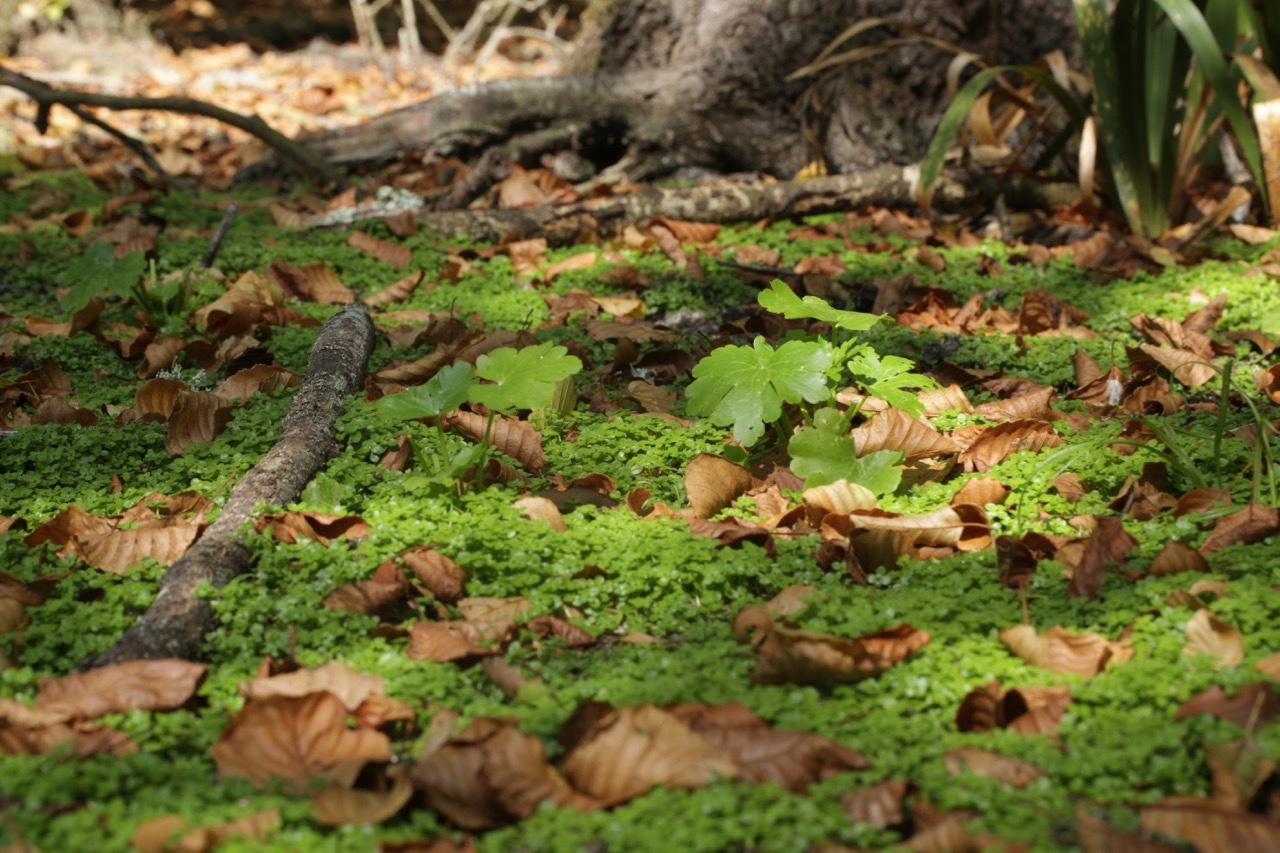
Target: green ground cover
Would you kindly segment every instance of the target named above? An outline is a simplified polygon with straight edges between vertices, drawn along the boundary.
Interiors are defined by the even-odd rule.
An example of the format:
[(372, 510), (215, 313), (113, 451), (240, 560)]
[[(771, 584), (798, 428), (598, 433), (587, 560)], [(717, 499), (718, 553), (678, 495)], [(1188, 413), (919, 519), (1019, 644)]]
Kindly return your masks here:
[[(209, 671), (194, 700), (176, 711), (115, 713), (102, 720), (132, 738), (136, 753), (78, 758), (68, 750), (0, 756), (0, 849), (24, 841), (41, 850), (124, 850), (140, 821), (174, 813), (198, 827), (277, 807), (279, 823), (265, 839), (225, 841), (218, 850), (371, 850), (380, 843), (462, 833), (427, 807), (411, 807), (378, 826), (322, 827), (306, 798), (219, 776), (210, 751), (245, 701), (237, 690), (267, 656), (317, 666), (335, 660), (386, 679), (386, 693), (416, 709), (392, 745), (399, 760), (413, 759), (438, 710), (512, 718), (559, 756), (558, 734), (580, 703), (742, 702), (777, 729), (816, 733), (863, 752), (871, 768), (837, 774), (797, 794), (773, 785), (723, 781), (689, 790), (663, 786), (611, 809), (587, 813), (545, 805), (524, 821), (472, 835), (479, 850), (806, 850), (824, 842), (875, 849), (900, 841), (901, 832), (850, 821), (841, 795), (884, 779), (909, 779), (941, 811), (972, 810), (971, 828), (1048, 851), (1080, 845), (1074, 810), (1083, 806), (1122, 829), (1137, 829), (1139, 807), (1173, 795), (1206, 795), (1213, 789), (1202, 743), (1241, 738), (1241, 727), (1203, 713), (1175, 719), (1180, 704), (1214, 685), (1231, 692), (1262, 679), (1253, 664), (1280, 650), (1280, 540), (1273, 536), (1212, 552), (1206, 573), (1131, 578), (1111, 571), (1098, 598), (1069, 597), (1061, 563), (1040, 560), (1026, 588), (1025, 612), (1034, 626), (1129, 637), (1134, 659), (1087, 680), (1031, 666), (1014, 655), (997, 634), (1024, 619), (1024, 602), (1000, 581), (994, 547), (875, 570), (864, 587), (813, 560), (818, 537), (776, 538), (774, 554), (752, 542), (730, 547), (692, 533), (684, 520), (644, 520), (623, 505), (566, 510), (564, 532), (525, 517), (513, 501), (560, 478), (608, 475), (617, 500), (642, 487), (659, 503), (684, 506), (684, 467), (696, 454), (725, 452), (729, 428), (681, 419), (687, 374), (666, 387), (678, 394), (674, 419), (643, 416), (624, 396), (626, 381), (606, 373), (613, 349), (572, 322), (552, 325), (548, 298), (584, 288), (601, 297), (629, 290), (601, 276), (617, 262), (604, 261), (536, 286), (503, 255), (473, 258), (456, 281), (441, 277), (451, 255), (470, 248), (425, 231), (401, 241), (429, 283), (393, 310), (447, 311), (485, 330), (529, 330), (538, 340), (573, 346), (588, 359), (573, 411), (549, 417), (541, 430), (546, 466), (522, 482), (455, 489), (413, 470), (388, 471), (378, 463), (405, 432), (420, 453), (445, 452), (428, 424), (391, 422), (362, 399), (351, 399), (337, 429), (341, 452), (291, 509), (361, 516), (369, 527), (364, 539), (283, 544), (266, 533), (248, 533), (253, 571), (209, 595), (221, 625), (205, 645)], [(115, 575), (24, 542), (31, 529), (69, 506), (116, 515), (152, 492), (220, 495), (272, 445), (292, 392), (257, 394), (214, 441), (171, 456), (161, 423), (114, 425), (111, 414), (133, 402), (139, 365), (85, 332), (65, 337), (27, 335), (26, 316), (60, 319), (57, 288), (86, 247), (50, 225), (25, 234), (0, 233), (0, 346), (8, 355), (0, 392), (38, 365), (56, 364), (70, 376), (73, 400), (100, 413), (98, 426), (20, 426), (0, 441), (0, 515), (24, 519), (28, 527), (0, 534), (0, 569), (22, 583), (65, 572), (40, 604), (25, 609), (30, 625), (0, 638), (0, 697), (31, 703), (43, 677), (68, 675), (83, 658), (106, 649), (149, 605), (164, 568), (152, 560)], [(1180, 321), (1197, 306), (1194, 291), (1229, 297), (1219, 331), (1280, 332), (1280, 293), (1271, 277), (1245, 273), (1269, 249), (1224, 241), (1204, 263), (1108, 281), (1062, 257), (1042, 265), (1007, 263), (1012, 250), (1000, 244), (934, 249), (946, 261), (943, 273), (913, 260), (914, 242), (855, 230), (850, 241), (794, 239), (795, 222), (726, 229), (717, 244), (775, 247), (785, 268), (807, 257), (836, 255), (850, 289), (900, 276), (1011, 308), (1038, 287), (1087, 312), (1094, 339), (970, 335), (954, 338), (944, 360), (1070, 389), (1076, 350), (1124, 370), (1132, 316), (1141, 312)], [(385, 618), (320, 606), (335, 588), (367, 579), (390, 556), (427, 542), (468, 571), (467, 595), (527, 597), (525, 618), (566, 613), (600, 640), (584, 650), (524, 636), (507, 647), (504, 660), (542, 687), (510, 697), (480, 667), (413, 660)], [(1111, 444), (1125, 421), (1116, 418), (1083, 430), (1057, 424), (1064, 446), (1011, 456), (986, 473), (1012, 488), (1006, 501), (986, 507), (994, 535), (1077, 534), (1072, 517), (1105, 514), (1127, 479), (1162, 458), (1156, 451), (1120, 455)], [(875, 677), (849, 684), (752, 684), (755, 654), (733, 638), (733, 616), (796, 583), (817, 587), (809, 607), (793, 618), (804, 629), (851, 638), (906, 622), (931, 634), (929, 645)], [(229, 280), (283, 258), (296, 265), (323, 260), (351, 287), (369, 292), (389, 282), (387, 266), (347, 246), (348, 231), (284, 231), (253, 209), (234, 226), (217, 264)], [(1190, 466), (1169, 465), (1170, 493), (1183, 494), (1199, 472), (1242, 504), (1260, 496), (1249, 444), (1229, 432), (1257, 420), (1246, 406), (1180, 413), (1172, 424)], [(707, 281), (693, 280), (657, 250), (622, 249), (625, 262), (642, 273), (648, 317), (753, 306), (759, 290), (709, 259)], [(1072, 703), (1053, 735), (958, 731), (956, 709), (968, 692), (995, 679), (1005, 686), (1069, 684)], [(1245, 637), (1245, 660), (1235, 667), (1183, 652), (1191, 609), (1168, 596), (1206, 578), (1228, 586), (1203, 597)], [(164, 240), (153, 270), (158, 277), (192, 268), (218, 218), (217, 204), (174, 197), (162, 212), (179, 236)], [(1120, 568), (1141, 571), (1168, 541), (1204, 542), (1214, 518), (1165, 514), (1123, 522), (1137, 543)], [(947, 769), (943, 754), (968, 746), (1033, 763), (1044, 775), (1024, 787)], [(947, 336), (882, 324), (865, 335), (877, 350), (923, 362)], [(911, 515), (943, 507), (971, 475), (884, 495), (882, 507)], [(270, 352), (287, 369), (302, 374), (318, 325), (274, 327)], [(175, 331), (222, 286), (201, 277), (170, 320)], [(1247, 733), (1262, 759), (1280, 760), (1280, 729), (1271, 724)], [(424, 356), (432, 345), (396, 348), (380, 337), (371, 365)], [(1068, 470), (1090, 486), (1075, 502), (1063, 498), (1053, 479)], [(131, 322), (137, 306), (125, 298), (107, 303), (102, 321)], [(391, 623), (406, 628), (432, 604), (421, 595)], [(1240, 377), (1269, 364), (1240, 343)], [(709, 340), (695, 331), (676, 344), (700, 358)], [(1266, 421), (1276, 417), (1269, 400), (1242, 380)], [(982, 420), (955, 412), (936, 421), (950, 429)], [(22, 212), (31, 190), (6, 197), (6, 213)], [(308, 318), (325, 319), (333, 306), (296, 305)], [(658, 638), (651, 645), (618, 642), (631, 631)], [(592, 247), (549, 251), (548, 265)], [(104, 200), (74, 182), (85, 206)], [(1181, 389), (1189, 398), (1211, 401), (1211, 391)], [(752, 517), (749, 502), (727, 514)]]

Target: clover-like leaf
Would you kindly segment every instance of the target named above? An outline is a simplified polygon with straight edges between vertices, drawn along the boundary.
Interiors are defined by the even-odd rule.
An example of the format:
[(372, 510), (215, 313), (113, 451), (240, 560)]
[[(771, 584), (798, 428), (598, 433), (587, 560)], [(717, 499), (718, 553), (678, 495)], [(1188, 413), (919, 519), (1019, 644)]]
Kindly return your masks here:
[(382, 397), (374, 404), (380, 416), (391, 421), (410, 420), (425, 417), (437, 417), (456, 408), (466, 400), (472, 384), (473, 368), (466, 361), (443, 367), (427, 383), (409, 388), (399, 393)]
[(110, 244), (102, 241), (96, 241), (68, 267), (62, 280), (72, 288), (62, 302), (64, 310), (76, 312), (89, 303), (90, 299), (105, 292), (111, 296), (126, 297), (140, 281), (146, 266), (146, 260), (142, 252), (131, 252), (119, 259), (115, 258)]
[(696, 416), (709, 416), (713, 423), (724, 425), (733, 424), (734, 438), (746, 446), (754, 444), (763, 433), (765, 423), (780, 418), (782, 403), (824, 402), (829, 395), (825, 373), (833, 358), (831, 346), (824, 341), (788, 341), (775, 349), (758, 336), (751, 347), (731, 345), (718, 348), (698, 363), (693, 370), (695, 380), (686, 391), (687, 413)]
[(870, 347), (862, 347), (853, 356), (847, 365), (867, 393), (882, 400), (916, 418), (922, 414), (923, 406), (914, 393), (904, 390), (908, 388), (925, 389), (937, 388), (937, 382), (931, 378), (914, 372), (914, 362), (901, 356), (893, 355), (882, 356)]
[(828, 322), (836, 327), (851, 331), (864, 331), (871, 328), (885, 316), (837, 309), (817, 296), (798, 297), (783, 281), (775, 279), (769, 290), (762, 291), (758, 298), (761, 306), (788, 319), (814, 319)]
[(551, 402), (557, 383), (581, 371), (582, 363), (576, 356), (568, 355), (566, 347), (545, 343), (521, 349), (500, 348), (480, 356), (476, 363), (475, 374), (478, 378), (488, 380), (494, 384), (472, 383), (469, 390), (469, 399), (495, 410), (535, 409), (547, 406)]

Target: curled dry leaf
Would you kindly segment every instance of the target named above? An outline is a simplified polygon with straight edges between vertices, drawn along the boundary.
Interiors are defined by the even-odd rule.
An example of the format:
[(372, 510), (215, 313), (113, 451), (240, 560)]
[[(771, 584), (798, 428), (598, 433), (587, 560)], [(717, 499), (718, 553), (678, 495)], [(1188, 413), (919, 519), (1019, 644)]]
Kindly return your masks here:
[(949, 437), (939, 432), (932, 425), (912, 417), (899, 409), (890, 408), (875, 415), (865, 423), (851, 431), (857, 454), (861, 456), (882, 449), (901, 450), (909, 460), (954, 454), (960, 452), (960, 447)]
[(953, 496), (950, 505), (971, 504), (984, 507), (988, 504), (1002, 504), (1011, 491), (1009, 487), (996, 478), (992, 477), (975, 477), (967, 480)]
[[(132, 848), (139, 853), (202, 853), (213, 850), (221, 844), (234, 839), (261, 841), (267, 839), (281, 824), (280, 810), (273, 808), (215, 825), (193, 829), (181, 816), (167, 815), (141, 822), (132, 835), (130, 841)], [(180, 831), (180, 836), (173, 838)]]
[(1148, 573), (1155, 576), (1174, 574), (1187, 571), (1206, 572), (1210, 569), (1207, 562), (1202, 553), (1180, 540), (1171, 540), (1156, 555), (1149, 566)]
[(743, 467), (721, 457), (701, 452), (689, 462), (685, 470), (684, 484), (695, 517), (706, 519), (731, 505), (734, 500), (752, 487), (752, 477)]
[(1112, 826), (1082, 805), (1076, 807), (1076, 824), (1082, 853), (1179, 853), (1180, 848), (1134, 833), (1125, 832)]
[(1274, 721), (1277, 711), (1277, 696), (1271, 685), (1264, 682), (1258, 682), (1239, 688), (1233, 697), (1228, 698), (1222, 688), (1216, 685), (1190, 698), (1180, 706), (1175, 718), (1179, 720), (1199, 714), (1206, 713), (1248, 729), (1253, 730), (1267, 725)]
[(1041, 769), (1025, 761), (991, 751), (974, 748), (962, 748), (948, 752), (943, 755), (945, 765), (951, 774), (958, 775), (969, 773), (994, 778), (1003, 783), (1015, 788), (1022, 788), (1045, 775)]
[(1216, 523), (1213, 530), (1200, 548), (1201, 553), (1207, 555), (1233, 544), (1247, 544), (1259, 541), (1275, 532), (1280, 526), (1280, 511), (1252, 501), (1247, 507), (1233, 514), (1219, 519)]
[(350, 786), (368, 761), (388, 761), (391, 757), (389, 740), (380, 732), (366, 728), (347, 728), (348, 713), (339, 698), (326, 691), (299, 697), (277, 696), (248, 703), (213, 747), (213, 758), (222, 776), (247, 778), (260, 786), (266, 786), (274, 779), (285, 781), (294, 792), (304, 790), (315, 777)]
[(1280, 828), (1262, 817), (1250, 814), (1232, 806), (1212, 800), (1189, 796), (1174, 796), (1140, 809), (1140, 824), (1145, 831), (1188, 842), (1203, 853), (1239, 853), (1243, 851), (1267, 851), (1280, 849)]
[(409, 647), (407, 653), (411, 659), (439, 662), (465, 661), (480, 657), (501, 653), (506, 644), (515, 636), (515, 626), (509, 622), (478, 622), (453, 620), (445, 622), (416, 622), (411, 630)]
[(994, 681), (974, 689), (964, 697), (957, 711), (956, 720), (957, 730), (964, 732), (982, 732), (1005, 728), (1025, 734), (1049, 734), (1055, 730), (1070, 701), (1069, 687), (1063, 686), (1030, 686), (1003, 691), (999, 681)]
[(542, 615), (529, 620), (524, 627), (542, 639), (552, 636), (562, 639), (569, 648), (585, 648), (595, 644), (596, 637), (584, 629), (565, 620), (551, 615)]
[(240, 694), (250, 700), (261, 700), (276, 696), (300, 697), (314, 692), (327, 692), (338, 698), (347, 711), (354, 712), (368, 697), (383, 695), (385, 680), (380, 676), (370, 675), (356, 671), (342, 661), (331, 661), (315, 669), (302, 669), (285, 674), (267, 677), (257, 677), (241, 684), (239, 690)]
[(1062, 440), (1046, 420), (1023, 419), (1002, 423), (988, 429), (959, 456), (965, 472), (986, 472), (1016, 452), (1035, 452), (1062, 444)]
[(530, 473), (541, 472), (545, 459), (540, 435), (528, 422), (512, 417), (497, 417), (490, 426), (487, 418), (473, 412), (455, 410), (444, 415), (442, 420), (445, 425), (478, 443), (483, 440), (488, 428), (488, 441), (493, 448), (517, 461)]
[(368, 614), (376, 614), (404, 600), (408, 590), (408, 584), (400, 567), (393, 561), (386, 561), (377, 568), (370, 580), (347, 583), (332, 592), (322, 601), (324, 607)]
[(360, 516), (343, 516), (326, 513), (288, 511), (280, 514), (271, 514), (260, 516), (255, 523), (255, 529), (261, 532), (269, 528), (277, 541), (291, 544), (303, 539), (312, 539), (326, 545), (334, 538), (363, 539), (369, 535), (368, 524)]
[(196, 444), (210, 442), (220, 434), (233, 417), (230, 401), (210, 392), (188, 391), (178, 402), (168, 421), (165, 446), (172, 455), (181, 455), (190, 447)]
[(1276, 760), (1264, 755), (1257, 738), (1250, 736), (1230, 741), (1208, 742), (1204, 744), (1206, 760), (1213, 780), (1212, 799), (1246, 811), (1263, 784), (1272, 776), (1277, 766)]
[(806, 732), (775, 730), (745, 706), (735, 702), (712, 706), (698, 703), (670, 706), (664, 709), (676, 716), (711, 746), (730, 756), (737, 767), (741, 781), (756, 783), (774, 782), (793, 792), (803, 791), (808, 785), (850, 770), (867, 769), (871, 764), (861, 753), (827, 738)]
[(1125, 530), (1120, 516), (1097, 517), (1097, 527), (1087, 540), (1079, 562), (1074, 566), (1068, 592), (1069, 597), (1083, 596), (1092, 600), (1099, 598), (1106, 573), (1122, 561), (1125, 555), (1140, 543)]
[(573, 804), (583, 808), (591, 808), (591, 802), (575, 793), (549, 764), (545, 749), (538, 738), (520, 733), (513, 721), (482, 717), (469, 724), (464, 731), (442, 744), (429, 743), (410, 772), (415, 788), (422, 792), (429, 806), (463, 829), (477, 830), (506, 825), (529, 817), (547, 800), (559, 805)]
[(466, 571), (450, 558), (436, 550), (434, 546), (424, 545), (409, 548), (397, 555), (413, 573), (421, 584), (438, 600), (445, 603), (454, 603), (463, 597), (468, 576)]
[(874, 676), (917, 651), (929, 642), (929, 634), (904, 624), (850, 640), (798, 629), (776, 622), (764, 607), (749, 607), (739, 613), (733, 624), (733, 631), (739, 642), (750, 642), (757, 650), (757, 662), (750, 679), (756, 684), (817, 683), (832, 681), (859, 681)]
[(1031, 665), (1047, 669), (1089, 677), (1103, 671), (1109, 666), (1125, 663), (1132, 657), (1133, 649), (1127, 641), (1112, 642), (1095, 633), (1074, 634), (1058, 626), (1040, 634), (1030, 625), (1018, 625), (1000, 632), (999, 637), (1016, 655)]
[(423, 271), (416, 271), (363, 298), (362, 302), (371, 307), (375, 307), (404, 301), (410, 297), (424, 276)]
[(117, 528), (106, 533), (82, 537), (79, 542), (79, 551), (85, 562), (94, 568), (114, 574), (124, 574), (129, 568), (139, 565), (145, 556), (167, 566), (182, 556), (199, 535), (204, 524), (198, 522), (175, 520), (146, 523), (134, 528)]
[(568, 528), (558, 506), (552, 501), (544, 497), (528, 496), (517, 500), (512, 504), (527, 518), (533, 521), (545, 521), (555, 532), (566, 532)]
[(694, 789), (708, 784), (717, 777), (735, 778), (739, 771), (732, 758), (692, 731), (673, 714), (648, 704), (616, 710), (595, 723), (565, 759), (563, 767), (566, 778), (575, 789), (611, 804), (621, 803), (645, 793), (657, 784)]
[(37, 707), (46, 712), (62, 715), (67, 718), (92, 719), (111, 713), (135, 709), (144, 710), (167, 710), (179, 707), (190, 699), (207, 670), (207, 665), (174, 659), (128, 661), (62, 677), (41, 679)]
[(816, 510), (820, 513), (819, 518), (832, 513), (844, 515), (857, 510), (880, 508), (874, 493), (862, 485), (845, 480), (840, 480), (829, 484), (806, 489), (801, 496), (806, 506)]
[(312, 813), (318, 823), (325, 826), (364, 825), (381, 823), (391, 818), (405, 806), (413, 796), (415, 786), (404, 766), (396, 766), (389, 769), (387, 775), (393, 780), (390, 789), (377, 791), (356, 789), (332, 783), (326, 786), (313, 797), (311, 805)]
[(1216, 616), (1208, 609), (1201, 609), (1196, 611), (1186, 625), (1185, 631), (1188, 641), (1183, 651), (1189, 655), (1205, 654), (1218, 659), (1218, 667), (1229, 666), (1236, 666), (1243, 662), (1245, 654), (1244, 637), (1237, 628)]
[(875, 785), (848, 791), (840, 796), (840, 802), (851, 822), (855, 824), (863, 823), (882, 829), (898, 826), (905, 821), (904, 804), (905, 798), (914, 786), (909, 782), (902, 780), (887, 780)]

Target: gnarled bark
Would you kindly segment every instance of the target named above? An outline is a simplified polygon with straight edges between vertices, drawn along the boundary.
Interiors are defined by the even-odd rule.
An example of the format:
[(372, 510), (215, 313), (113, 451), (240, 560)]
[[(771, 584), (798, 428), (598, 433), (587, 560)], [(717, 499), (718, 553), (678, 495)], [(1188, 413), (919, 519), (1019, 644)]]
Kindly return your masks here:
[[(567, 77), (496, 82), (452, 91), (354, 128), (310, 136), (306, 140), (335, 162), (354, 163), (389, 158), (413, 149), (477, 149), (510, 139), (524, 156), (547, 150), (578, 149), (604, 167), (625, 152), (633, 176), (649, 176), (684, 165), (789, 176), (820, 154), (832, 171), (850, 171), (890, 162), (905, 162), (918, 158), (946, 102), (945, 72), (951, 56), (926, 46), (902, 47), (846, 67), (820, 81), (789, 79), (848, 26), (871, 15), (904, 21), (998, 62), (1029, 62), (1053, 48), (1068, 47), (1073, 41), (1070, 5), (1056, 0), (918, 0), (905, 4), (887, 0), (598, 0), (591, 8), (588, 28)], [(885, 34), (867, 33), (858, 43), (875, 42)]]

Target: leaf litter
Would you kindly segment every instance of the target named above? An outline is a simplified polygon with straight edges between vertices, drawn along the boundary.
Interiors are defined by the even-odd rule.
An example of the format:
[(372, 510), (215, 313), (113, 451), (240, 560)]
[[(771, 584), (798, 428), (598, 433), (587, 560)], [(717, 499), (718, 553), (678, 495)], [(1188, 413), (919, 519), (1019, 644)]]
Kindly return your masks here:
[[(894, 211), (866, 211), (790, 227), (779, 249), (752, 243), (768, 232), (658, 219), (612, 242), (559, 255), (538, 239), (485, 249), (446, 244), (424, 276), (417, 228), (363, 228), (343, 240), (375, 270), (284, 250), (214, 278), (170, 322), (68, 282), (59, 321), (0, 307), (0, 429), (161, 429), (159, 443), (176, 461), (234, 441), (237, 421), (296, 384), (303, 363), (275, 363), (289, 334), (313, 328), (326, 306), (361, 301), (379, 311), (385, 340), (365, 398), (399, 402), (457, 364), (475, 369), (478, 393), (453, 400), (446, 381), (416, 399), (429, 409), (368, 446), (386, 475), (419, 475), (424, 453), (486, 442), (499, 457), (453, 490), (505, 489), (512, 516), (471, 522), (516, 538), (553, 535), (575, 549), (600, 513), (620, 513), (656, 531), (672, 524), (747, 561), (793, 559), (799, 545), (816, 571), (802, 584), (692, 590), (685, 630), (654, 637), (623, 599), (594, 599), (585, 584), (626, 584), (625, 569), (577, 557), (581, 598), (503, 587), (484, 555), (450, 541), (388, 537), (369, 523), (382, 497), (345, 495), (357, 509), (269, 508), (256, 527), (280, 546), (344, 555), (349, 569), (298, 580), (302, 607), (360, 619), (395, 662), (387, 678), (320, 649), (298, 648), (315, 667), (268, 663), (232, 697), (221, 672), (213, 694), (198, 692), (206, 665), (156, 659), (69, 675), (74, 659), (27, 669), (25, 636), (73, 586), (94, 606), (86, 565), (127, 581), (145, 565), (170, 563), (200, 535), (217, 490), (143, 495), (117, 471), (109, 493), (134, 495), (84, 506), (6, 505), (2, 536), (37, 558), (0, 582), (2, 653), (0, 749), (15, 768), (46, 756), (128, 755), (142, 748), (116, 726), (118, 715), (202, 714), (222, 723), (203, 760), (226, 779), (309, 798), (316, 826), (389, 823), (423, 807), (469, 834), (541, 819), (544, 801), (585, 814), (616, 810), (663, 790), (764, 784), (836, 803), (852, 840), (861, 827), (889, 828), (919, 850), (1035, 840), (961, 807), (973, 775), (1005, 789), (1049, 785), (1090, 754), (1074, 727), (1100, 704), (1151, 704), (1152, 722), (1201, 739), (1204, 714), (1234, 728), (1196, 743), (1198, 776), (1102, 794), (1101, 803), (1129, 810), (1145, 835), (1128, 834), (1097, 814), (1087, 786), (1053, 802), (1073, 842), (1092, 850), (1178, 839), (1208, 850), (1276, 847), (1274, 692), (1276, 586), (1247, 555), (1276, 532), (1273, 330), (1224, 298), (1189, 289), (1181, 317), (1133, 311), (1123, 332), (1049, 288), (1014, 283), (1017, 267), (1097, 273), (1097, 289), (1148, 263), (1106, 232), (1063, 247), (1019, 243), (974, 259), (963, 251), (982, 242)], [(654, 415), (687, 432), (697, 414), (724, 428), (717, 452), (687, 452), (668, 472), (684, 489), (656, 500), (630, 470), (578, 470), (554, 453), (544, 397), (579, 368), (576, 410), (618, 420)], [(633, 649), (652, 649), (652, 663), (686, 654), (707, 635), (741, 642), (724, 666), (736, 690), (687, 688), (680, 702), (655, 686), (618, 703), (600, 701), (564, 673)], [(830, 387), (829, 330), (865, 331), (839, 294), (862, 286), (850, 267), (880, 254), (912, 273), (873, 276), (873, 313), (889, 315), (911, 359), (930, 362), (931, 390), (865, 358), (854, 371), (882, 372), (878, 387)], [(708, 284), (728, 258), (782, 268), (787, 279), (715, 318), (700, 340), (649, 307), (666, 276)], [(975, 622), (956, 588), (947, 619), (925, 606), (858, 619), (839, 610), (854, 601), (882, 601), (897, 583), (921, 583), (923, 565), (944, 576), (972, 555), (984, 561), (983, 584), (1017, 604), (1024, 616)], [(140, 813), (128, 829), (138, 849), (207, 849), (233, 836), (268, 842), (292, 817), (267, 807), (232, 822)], [(538, 304), (538, 321), (503, 329), (431, 296), (446, 285), (482, 281), (499, 258)], [(502, 715), (478, 712), (444, 693), (387, 692), (404, 667), (450, 667), (450, 678), (500, 684)], [(55, 218), (23, 213), (18, 228), (61, 228), (108, 276), (136, 275), (91, 247), (132, 245), (65, 209)], [(930, 752), (900, 767), (856, 716), (869, 714), (889, 739), (900, 716), (926, 716), (945, 727)], [(496, 203), (516, 208), (566, 198), (571, 190), (537, 169), (512, 171)], [(127, 366), (109, 400), (63, 344), (86, 339)], [(743, 450), (779, 438), (780, 422), (818, 405), (831, 408), (787, 457)], [(987, 643), (984, 660), (948, 683), (928, 668), (966, 640)], [(859, 458), (896, 451), (904, 491), (859, 482)], [(938, 340), (979, 351), (1000, 339), (1015, 343), (1013, 358), (919, 358)], [(1068, 371), (1053, 379), (1019, 362), (1059, 339), (1072, 345)], [(1135, 675), (1156, 662), (1181, 683), (1164, 695)], [(805, 485), (838, 446), (848, 476)], [(1134, 454), (1143, 460), (1117, 476), (1097, 463)], [(1185, 571), (1232, 581), (1192, 591)], [(951, 290), (942, 278), (972, 268), (978, 277)], [(1275, 263), (1264, 247), (1241, 276)], [(307, 206), (270, 201), (281, 220)], [(222, 380), (202, 387), (196, 370)]]

